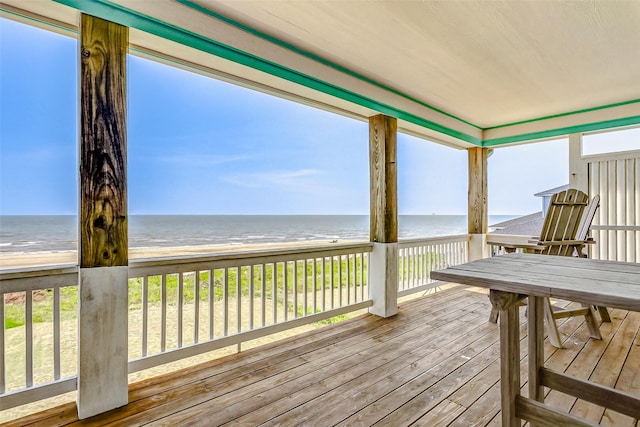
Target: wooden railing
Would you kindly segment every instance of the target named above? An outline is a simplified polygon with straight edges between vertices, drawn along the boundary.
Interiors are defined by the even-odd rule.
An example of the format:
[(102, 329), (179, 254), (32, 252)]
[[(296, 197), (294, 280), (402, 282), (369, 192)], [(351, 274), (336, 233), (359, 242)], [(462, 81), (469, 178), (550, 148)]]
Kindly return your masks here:
[[(372, 306), (368, 283), (369, 257), (373, 243), (360, 243), (220, 254), (131, 260), (129, 267), (129, 369), (130, 373), (244, 342)], [(0, 305), (0, 316), (6, 324), (0, 333), (0, 345), (4, 350), (0, 358), (0, 408), (6, 409), (76, 390), (77, 386), (77, 349), (78, 267), (69, 265), (34, 269), (0, 270), (0, 292), (7, 303)], [(435, 286), (429, 275), (432, 270), (466, 262), (468, 257), (468, 235), (405, 241), (398, 244), (399, 297)], [(23, 311), (22, 324), (8, 325), (9, 310)]]
[(398, 245), (398, 296), (403, 296), (432, 288), (436, 282), (430, 278), (431, 271), (445, 268), (449, 266), (461, 264), (468, 261), (468, 249), (469, 235), (463, 235), (440, 237), (401, 241)]
[(181, 257), (132, 261), (129, 268), (130, 286), (130, 306), (134, 300), (141, 305), (141, 317), (138, 323), (129, 325), (130, 335), (141, 336), (140, 347), (129, 364), (129, 371), (133, 372), (243, 342), (367, 307), (371, 305), (367, 284), (368, 254), (373, 246), (369, 243), (353, 245), (336, 245), (325, 247), (287, 249), (218, 255), (206, 257)]
[[(77, 293), (78, 271), (76, 266), (70, 265), (16, 270), (5, 270), (0, 273), (0, 293), (2, 300), (0, 307), (0, 317), (5, 325), (0, 330), (0, 348), (4, 349), (0, 357), (0, 408), (5, 409), (75, 390), (77, 386), (76, 374), (77, 346)], [(39, 363), (33, 366), (37, 356)]]
[(580, 160), (583, 166), (584, 173), (588, 178), (588, 190), (591, 197), (600, 195), (600, 206), (595, 216), (591, 229), (591, 235), (597, 243), (589, 248), (591, 257), (595, 259), (640, 263), (640, 150), (583, 156)]
[[(133, 372), (247, 341), (371, 306), (367, 276), (372, 243), (364, 243), (212, 255), (131, 260), (129, 268), (129, 340), (138, 344), (129, 348), (129, 371)], [(0, 408), (6, 409), (76, 390), (77, 386), (77, 347), (78, 267), (72, 265), (43, 268), (0, 271), (0, 293), (6, 303), (0, 305), (0, 317), (6, 325), (0, 331), (0, 347), (4, 350), (0, 358)], [(21, 325), (8, 325), (8, 320), (17, 316), (5, 312), (7, 307), (22, 312)], [(48, 318), (42, 318), (42, 313), (48, 313)]]

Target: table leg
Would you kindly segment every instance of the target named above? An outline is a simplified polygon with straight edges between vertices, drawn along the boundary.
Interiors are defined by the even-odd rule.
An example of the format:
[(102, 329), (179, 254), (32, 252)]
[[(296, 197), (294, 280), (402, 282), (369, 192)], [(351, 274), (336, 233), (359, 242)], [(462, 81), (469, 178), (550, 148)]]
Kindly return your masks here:
[(540, 368), (544, 367), (544, 323), (543, 319), (544, 305), (544, 298), (540, 297), (528, 296), (528, 382), (529, 398), (540, 402), (544, 402), (544, 388), (540, 382)]
[(519, 308), (517, 303), (511, 304), (501, 310), (499, 318), (500, 322), (501, 387), (501, 400), (502, 422), (502, 427), (513, 427), (521, 425), (520, 419), (516, 417), (515, 404), (516, 398), (520, 393), (520, 350), (519, 341), (520, 337), (519, 330)]

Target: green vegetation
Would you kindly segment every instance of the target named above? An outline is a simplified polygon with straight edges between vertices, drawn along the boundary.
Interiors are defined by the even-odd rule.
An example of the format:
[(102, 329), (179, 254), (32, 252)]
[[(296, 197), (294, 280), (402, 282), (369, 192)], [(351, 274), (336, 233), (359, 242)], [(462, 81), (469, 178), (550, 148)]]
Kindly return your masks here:
[(417, 276), (421, 273), (424, 275), (429, 274), (432, 269), (436, 266), (445, 264), (445, 255), (434, 252), (428, 252), (424, 253), (414, 254), (403, 256), (404, 262), (399, 263), (399, 280), (405, 280), (411, 277)]
[[(33, 301), (32, 310), (34, 323), (53, 322), (53, 289), (45, 290), (33, 292)], [(24, 303), (25, 293), (10, 294), (14, 297), (5, 301), (5, 329), (9, 329), (25, 325), (25, 307)], [(74, 319), (77, 315), (77, 287), (66, 287), (60, 289), (60, 320)]]

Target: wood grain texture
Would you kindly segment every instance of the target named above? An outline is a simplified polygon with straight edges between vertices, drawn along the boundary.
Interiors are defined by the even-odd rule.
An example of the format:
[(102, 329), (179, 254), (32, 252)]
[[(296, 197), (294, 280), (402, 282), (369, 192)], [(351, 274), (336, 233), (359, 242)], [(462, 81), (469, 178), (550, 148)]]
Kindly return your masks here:
[(397, 119), (383, 115), (378, 115), (369, 118), (370, 190), (370, 241), (381, 243), (394, 243), (398, 242), (397, 209)]
[[(199, 364), (193, 364), (178, 371), (166, 371), (160, 376), (129, 385), (129, 405), (77, 423), (76, 404), (61, 406), (11, 422), (7, 426), (50, 425), (181, 425), (185, 424), (242, 426), (271, 425), (358, 425), (357, 420), (364, 419), (363, 425), (372, 425), (371, 419), (381, 419), (375, 425), (391, 425), (392, 420), (416, 419), (414, 426), (500, 426), (500, 411), (498, 327), (485, 321), (489, 306), (486, 295), (475, 289), (458, 286), (443, 289), (420, 298), (400, 302), (399, 315), (385, 319), (368, 314)], [(562, 319), (559, 326), (563, 336), (569, 337), (567, 348), (559, 350), (545, 342), (546, 368), (588, 379), (596, 368), (611, 375), (615, 388), (637, 395), (640, 389), (637, 375), (640, 357), (640, 316), (628, 317), (630, 313), (612, 310), (613, 324), (602, 327), (608, 341), (601, 343), (590, 340), (580, 318)], [(622, 365), (615, 363), (599, 367), (602, 354), (613, 336), (624, 348), (615, 347), (616, 352), (630, 356), (620, 358)], [(527, 329), (524, 324), (520, 327), (521, 341), (520, 362), (525, 367), (527, 359)], [(555, 405), (564, 394), (552, 391), (553, 395), (544, 399), (560, 411), (569, 411), (575, 399), (561, 407)], [(520, 380), (523, 385), (526, 380), (526, 369), (522, 369)], [(619, 328), (624, 319), (630, 322), (629, 328)], [(526, 322), (524, 310), (520, 310), (520, 323)], [(636, 426), (630, 423), (619, 423), (614, 426)], [(635, 339), (627, 339), (627, 333), (632, 333)], [(628, 331), (617, 340), (622, 330)]]
[(80, 77), (80, 208), (79, 255), (81, 267), (127, 266), (128, 261), (126, 146), (126, 55), (128, 47), (128, 28), (84, 14), (81, 16)]
[(451, 267), (430, 273), (433, 279), (447, 281), (520, 294), (552, 297), (602, 306), (619, 308), (636, 311), (640, 311), (640, 264), (630, 263), (622, 263), (581, 258), (545, 255), (519, 254), (509, 254)]
[(543, 385), (558, 391), (574, 396), (578, 398), (630, 416), (634, 418), (640, 418), (640, 398), (631, 394), (605, 386), (597, 384), (548, 369), (542, 369), (540, 373)]
[(468, 149), (469, 178), (468, 193), (468, 232), (471, 234), (486, 234), (488, 229), (487, 196), (487, 168), (488, 148), (475, 147)]
[[(591, 427), (599, 425), (597, 424), (588, 422), (572, 415), (568, 414), (562, 412), (543, 405), (543, 404), (530, 399), (518, 396), (516, 403), (517, 412), (519, 416), (533, 423), (537, 426), (550, 427), (555, 427), (559, 426), (568, 427)], [(518, 420), (516, 425), (521, 426), (520, 420)]]
[(513, 427), (521, 425), (520, 421), (516, 414), (516, 399), (520, 394), (520, 347), (519, 318), (518, 305), (513, 303), (501, 310), (500, 315), (500, 378), (502, 421), (504, 427)]

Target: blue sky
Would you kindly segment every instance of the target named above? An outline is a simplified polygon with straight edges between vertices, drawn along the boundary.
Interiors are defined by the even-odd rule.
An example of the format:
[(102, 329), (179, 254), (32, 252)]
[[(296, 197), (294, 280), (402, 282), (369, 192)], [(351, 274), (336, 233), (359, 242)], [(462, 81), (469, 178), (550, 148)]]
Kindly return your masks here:
[[(139, 58), (130, 55), (128, 90), (128, 150), (129, 212), (133, 214), (365, 214), (369, 213), (368, 133), (366, 123)], [(2, 19), (0, 32), (0, 214), (74, 214), (77, 210), (77, 78), (76, 39)], [(398, 140), (398, 201), (400, 214), (467, 214), (467, 152), (400, 134)], [(565, 140), (497, 149), (489, 160), (489, 214), (526, 214), (538, 210), (541, 202), (532, 194), (568, 182), (568, 146)], [(631, 138), (622, 136), (623, 146)]]

